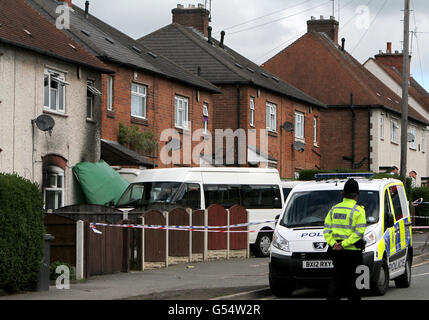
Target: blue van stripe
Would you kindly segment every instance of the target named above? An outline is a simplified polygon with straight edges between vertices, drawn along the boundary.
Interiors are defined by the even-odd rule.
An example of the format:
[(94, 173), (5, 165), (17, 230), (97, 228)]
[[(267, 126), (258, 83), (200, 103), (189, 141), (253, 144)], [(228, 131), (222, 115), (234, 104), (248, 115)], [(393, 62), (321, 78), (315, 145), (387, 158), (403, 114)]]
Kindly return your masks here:
[(385, 246), (385, 247), (387, 255), (390, 256), (390, 236), (388, 228), (384, 234)]

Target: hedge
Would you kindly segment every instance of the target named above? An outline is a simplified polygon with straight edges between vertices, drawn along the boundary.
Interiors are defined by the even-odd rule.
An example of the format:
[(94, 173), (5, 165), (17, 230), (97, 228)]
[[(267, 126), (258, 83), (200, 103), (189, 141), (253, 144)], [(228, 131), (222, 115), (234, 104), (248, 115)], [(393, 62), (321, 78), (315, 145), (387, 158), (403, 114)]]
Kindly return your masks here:
[(29, 181), (15, 174), (6, 174), (0, 173), (0, 290), (10, 293), (32, 289), (35, 287), (43, 256), (45, 230), (44, 225), (43, 198), (38, 186)]

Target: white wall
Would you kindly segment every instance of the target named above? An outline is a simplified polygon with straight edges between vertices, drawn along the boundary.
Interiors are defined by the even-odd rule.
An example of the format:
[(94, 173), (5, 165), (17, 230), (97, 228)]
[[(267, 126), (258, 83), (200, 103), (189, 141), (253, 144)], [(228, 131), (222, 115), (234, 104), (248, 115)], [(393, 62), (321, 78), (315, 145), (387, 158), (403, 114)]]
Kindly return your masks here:
[[(87, 69), (82, 69), (82, 78), (78, 79), (77, 72), (78, 66), (13, 47), (0, 44), (0, 146), (3, 150), (0, 154), (0, 172), (10, 173), (15, 172), (20, 175), (42, 185), (42, 157), (48, 154), (55, 154), (67, 159), (67, 166), (65, 174), (65, 205), (75, 204), (76, 198), (76, 187), (72, 175), (72, 167), (77, 163), (83, 161), (98, 161), (100, 157), (100, 135), (101, 123), (100, 106), (101, 100), (98, 96), (95, 100), (95, 122), (86, 121), (86, 110), (87, 78), (95, 79), (95, 87), (101, 88), (101, 79), (100, 74), (92, 72)], [(34, 124), (34, 130), (31, 121), (40, 115), (47, 114), (44, 110), (44, 69), (48, 66), (66, 72), (66, 81), (70, 83), (66, 88), (65, 115), (49, 114), (55, 121), (55, 127), (51, 136), (47, 133), (40, 131)]]
[[(371, 142), (372, 151), (370, 156), (372, 160), (371, 170), (378, 172), (380, 167), (387, 167), (395, 165), (400, 169), (400, 156), (401, 148), (400, 144), (401, 128), (401, 118), (385, 110), (380, 109), (372, 111), (371, 121), (372, 125), (371, 133), (370, 133), (373, 138)], [(407, 162), (407, 171), (415, 170), (417, 173), (417, 185), (420, 185), (422, 176), (428, 176), (427, 167), (427, 143), (428, 135), (425, 126), (416, 122), (409, 121), (409, 126), (415, 126), (417, 135), (416, 140), (416, 150), (410, 148), (410, 143), (408, 143)], [(391, 121), (392, 117), (398, 119), (399, 130), (398, 131), (399, 142), (398, 144), (391, 142)], [(381, 116), (384, 118), (384, 139), (381, 138), (380, 121)], [(425, 136), (425, 141), (426, 145), (424, 151), (418, 149), (421, 144), (423, 133)]]

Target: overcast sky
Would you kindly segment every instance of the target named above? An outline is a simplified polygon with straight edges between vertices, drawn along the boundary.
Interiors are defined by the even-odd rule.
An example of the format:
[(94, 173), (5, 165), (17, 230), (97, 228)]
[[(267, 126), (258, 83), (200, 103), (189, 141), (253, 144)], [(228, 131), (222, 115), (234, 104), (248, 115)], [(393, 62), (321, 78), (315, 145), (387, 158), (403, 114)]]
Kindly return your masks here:
[[(261, 64), (297, 39), (306, 32), (306, 22), (312, 16), (329, 18), (333, 13), (333, 5), (331, 0), (211, 0), (213, 36), (219, 39), (221, 29), (226, 31), (225, 43), (232, 48), (256, 63)], [(392, 42), (392, 50), (402, 50), (403, 28), (403, 12), (404, 0), (335, 0), (334, 6), (335, 18), (340, 21), (340, 30), (339, 39), (346, 38), (346, 50), (362, 63), (382, 50), (385, 52), (387, 42)], [(144, 0), (90, 0), (90, 13), (134, 38), (139, 38), (172, 22), (171, 10), (180, 3), (186, 7), (190, 4), (209, 3), (209, 0)], [(429, 92), (429, 4), (427, 0), (411, 0), (410, 30), (419, 32), (412, 39), (411, 75)], [(73, 0), (74, 4), (84, 8), (85, 0)]]

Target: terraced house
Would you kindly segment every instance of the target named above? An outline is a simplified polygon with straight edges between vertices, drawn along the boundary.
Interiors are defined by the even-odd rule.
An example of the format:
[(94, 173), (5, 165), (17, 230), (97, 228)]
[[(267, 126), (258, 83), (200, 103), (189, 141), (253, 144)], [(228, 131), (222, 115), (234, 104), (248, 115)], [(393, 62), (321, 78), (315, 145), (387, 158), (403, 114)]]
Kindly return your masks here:
[[(70, 19), (70, 29), (64, 31), (87, 50), (114, 71), (113, 75), (103, 74), (101, 84), (101, 158), (111, 165), (143, 168), (185, 166), (200, 166), (199, 161), (193, 162), (183, 151), (184, 138), (188, 142), (196, 129), (212, 130), (215, 105), (213, 95), (220, 92), (219, 88), (202, 78), (188, 71), (157, 52), (137, 42), (130, 37), (98, 19), (90, 13), (89, 1), (84, 11), (73, 4)], [(37, 10), (54, 24), (58, 17), (57, 8), (60, 2), (53, 0), (27, 0)], [(179, 148), (181, 157), (176, 163), (163, 161), (160, 157), (162, 150), (170, 150)], [(164, 130), (171, 129), (177, 130), (178, 137), (161, 136)], [(192, 149), (201, 141), (191, 141)], [(66, 2), (72, 5), (72, 0)]]
[[(302, 169), (320, 168), (321, 163), (320, 152), (321, 142), (320, 133), (321, 109), (326, 108), (323, 103), (303, 92), (247, 59), (226, 45), (227, 40), (223, 32), (219, 41), (212, 37), (209, 21), (209, 12), (203, 5), (186, 7), (179, 5), (172, 12), (172, 23), (139, 39), (138, 43), (166, 57), (195, 75), (199, 76), (220, 88), (222, 92), (213, 96), (214, 111), (211, 120), (214, 129), (231, 129), (235, 131), (239, 128), (246, 130), (256, 129), (256, 143), (251, 144), (248, 139), (245, 148), (246, 159), (242, 165), (249, 166), (268, 166), (277, 168), (282, 178), (292, 178)], [(267, 153), (261, 148), (260, 129), (268, 129)], [(234, 166), (239, 164), (239, 155), (234, 157)]]
[[(397, 83), (394, 79), (396, 73), (392, 68), (392, 56), (388, 51), (388, 56), (377, 55), (375, 60), (368, 61), (365, 67), (348, 53), (346, 38), (339, 45), (338, 40), (339, 23), (332, 17), (328, 19), (312, 17), (307, 23), (307, 33), (263, 64), (264, 68), (277, 73), (283, 79), (328, 105), (328, 109), (322, 111), (321, 125), (323, 133), (321, 137), (322, 167), (327, 169), (340, 168), (351, 168), (381, 172), (393, 166), (399, 167), (400, 161), (401, 112), (402, 99)], [(419, 89), (410, 90), (411, 97), (408, 109), (408, 131), (413, 134), (414, 139), (409, 142), (407, 166), (408, 171), (415, 170), (418, 174), (416, 183), (420, 184), (421, 177), (427, 177), (427, 126), (429, 122), (427, 115), (427, 109), (424, 105), (425, 93), (420, 90), (422, 97), (417, 97), (417, 93), (412, 93)]]
[(78, 197), (78, 188), (73, 178), (71, 169), (77, 163), (83, 161), (98, 161), (100, 157), (100, 121), (101, 117), (100, 108), (101, 100), (99, 96), (102, 84), (101, 74), (111, 74), (109, 67), (89, 53), (84, 47), (51, 24), (24, 0), (0, 1), (0, 172), (15, 173), (39, 184), (43, 192), (46, 209), (53, 209), (76, 202)]

